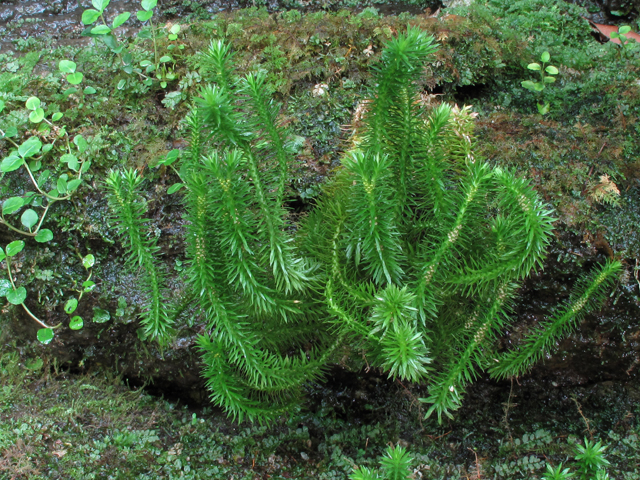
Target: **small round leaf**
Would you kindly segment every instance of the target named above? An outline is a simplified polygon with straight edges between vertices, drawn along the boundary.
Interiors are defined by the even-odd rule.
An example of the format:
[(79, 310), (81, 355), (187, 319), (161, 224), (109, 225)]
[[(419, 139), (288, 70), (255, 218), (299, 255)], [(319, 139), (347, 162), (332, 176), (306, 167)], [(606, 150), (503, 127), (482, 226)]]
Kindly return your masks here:
[(67, 60), (61, 60), (59, 63), (59, 70), (64, 73), (70, 74), (75, 73), (77, 66), (75, 62)]
[(70, 84), (75, 85), (76, 85), (82, 82), (83, 78), (83, 74), (80, 72), (75, 72), (75, 73), (67, 75), (66, 79)]
[(550, 56), (549, 52), (544, 52), (541, 56), (541, 61), (545, 63), (549, 61), (550, 60)]
[(0, 279), (0, 297), (4, 297), (11, 291), (13, 291), (13, 287), (11, 283), (8, 279)]
[(178, 34), (180, 32), (181, 28), (179, 24), (176, 24), (172, 26), (170, 30), (170, 33), (174, 34)]
[(28, 98), (25, 104), (27, 109), (31, 110), (35, 110), (40, 107), (41, 103), (41, 102), (38, 97), (31, 96), (33, 97)]
[(100, 308), (95, 308), (94, 310), (94, 314), (93, 321), (97, 323), (104, 323), (110, 320), (110, 313), (107, 311)]
[(93, 254), (88, 254), (83, 258), (82, 262), (85, 269), (88, 269), (94, 266), (95, 262), (95, 258)]
[(556, 75), (560, 72), (559, 71), (555, 66), (551, 66), (551, 65), (545, 68), (546, 73), (550, 74), (551, 75)]
[(35, 240), (40, 243), (44, 243), (48, 242), (53, 239), (53, 234), (51, 230), (47, 229), (41, 229), (35, 237)]
[(40, 342), (44, 344), (48, 344), (52, 341), (54, 337), (54, 333), (52, 329), (48, 328), (43, 328), (38, 330), (37, 334), (37, 338)]
[(22, 251), (25, 245), (25, 242), (21, 240), (17, 240), (10, 243), (6, 246), (6, 255), (10, 257), (12, 257), (16, 255)]
[(42, 108), (37, 108), (37, 109), (31, 112), (29, 116), (29, 121), (33, 123), (39, 123), (43, 120), (45, 116), (44, 111)]
[(631, 27), (627, 25), (625, 26), (623, 26), (619, 27), (618, 32), (620, 34), (626, 34), (630, 32), (631, 31)]
[(172, 61), (172, 57), (168, 55), (163, 55), (159, 60), (160, 63), (166, 63)]
[(28, 209), (21, 215), (21, 222), (26, 228), (31, 229), (38, 222), (39, 218), (38, 214), (32, 209)]
[(75, 298), (70, 298), (66, 303), (64, 309), (67, 314), (72, 314), (76, 309), (78, 304), (78, 300)]
[(10, 290), (7, 294), (6, 297), (9, 302), (14, 305), (19, 305), (23, 303), (26, 298), (27, 293), (25, 287), (18, 287), (20, 288)]
[(531, 63), (526, 67), (530, 70), (538, 71), (541, 70), (541, 66), (537, 63)]
[(88, 280), (84, 282), (83, 283), (82, 285), (85, 293), (89, 293), (93, 291), (94, 290), (96, 285), (95, 282)]
[(83, 321), (81, 317), (79, 316), (73, 316), (70, 321), (69, 328), (72, 330), (78, 330), (83, 328)]
[(90, 86), (88, 86), (84, 88), (83, 93), (87, 95), (91, 95), (96, 93), (97, 92), (95, 88)]
[(141, 6), (144, 10), (149, 11), (156, 7), (157, 3), (157, 0), (141, 0)]

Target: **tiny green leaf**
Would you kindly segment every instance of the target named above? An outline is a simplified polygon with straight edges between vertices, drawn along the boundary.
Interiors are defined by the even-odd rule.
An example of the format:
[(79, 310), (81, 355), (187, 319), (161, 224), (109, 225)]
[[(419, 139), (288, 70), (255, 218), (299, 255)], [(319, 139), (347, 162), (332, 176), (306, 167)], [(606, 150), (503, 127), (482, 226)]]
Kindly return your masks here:
[(3, 109), (4, 111), (5, 106), (5, 102), (2, 100), (0, 100), (0, 111), (1, 113)]
[(109, 5), (110, 1), (111, 0), (92, 0), (92, 4), (98, 11), (103, 12), (105, 8)]
[(73, 192), (74, 191), (81, 185), (82, 181), (82, 179), (78, 178), (79, 179), (75, 179), (68, 182), (67, 188), (69, 192)]
[(538, 110), (541, 115), (544, 115), (548, 113), (550, 106), (549, 102), (543, 105), (539, 103), (537, 105)]
[(160, 84), (163, 89), (167, 87), (167, 83), (166, 81), (162, 81)]
[(539, 83), (535, 83), (534, 86), (535, 91), (543, 91), (545, 89), (545, 85), (543, 83), (537, 82)]
[(83, 265), (85, 269), (88, 269), (92, 267), (95, 263), (95, 258), (93, 254), (87, 254), (83, 259)]
[(96, 10), (92, 9), (88, 9), (83, 12), (81, 19), (83, 24), (86, 25), (90, 25), (94, 23), (100, 16), (100, 12)]
[(71, 154), (65, 154), (61, 156), (60, 161), (63, 163), (67, 163), (70, 169), (77, 171), (77, 170), (79, 163), (78, 159), (75, 155)]
[(110, 33), (111, 32), (111, 28), (105, 25), (97, 25), (91, 29), (91, 34), (98, 35), (106, 35)]
[(2, 207), (2, 215), (9, 215), (14, 213), (24, 206), (24, 199), (21, 197), (11, 197), (3, 202)]
[(10, 243), (6, 246), (6, 254), (8, 257), (12, 257), (16, 255), (22, 251), (25, 245), (25, 242), (21, 240), (17, 240)]
[(166, 63), (172, 61), (172, 57), (168, 55), (163, 55), (159, 60), (160, 63)]
[[(5, 297), (9, 292), (13, 290), (13, 287), (11, 283), (8, 279), (0, 279), (0, 297)], [(2, 255), (4, 255), (4, 252), (2, 252)], [(1, 247), (0, 250), (2, 250)]]
[(555, 66), (551, 66), (551, 65), (545, 68), (546, 73), (547, 73), (550, 75), (556, 75), (560, 72), (559, 71)]
[(549, 83), (553, 83), (557, 80), (556, 79), (555, 77), (545, 76), (544, 79), (544, 83), (551, 84)]
[(82, 135), (76, 135), (73, 139), (73, 143), (75, 144), (78, 149), (79, 153), (84, 153), (87, 149), (89, 145)]
[(57, 189), (59, 193), (60, 194), (64, 195), (67, 191), (67, 179), (62, 176), (57, 180)]
[(17, 136), (18, 132), (16, 127), (15, 126), (11, 126), (6, 128), (4, 137), (7, 138), (9, 138)]
[(21, 217), (21, 222), (26, 228), (31, 229), (37, 223), (39, 219), (38, 215), (35, 211), (31, 209), (27, 209), (23, 213)]
[(69, 328), (72, 330), (79, 330), (83, 328), (83, 321), (81, 317), (79, 316), (73, 316), (70, 321)]
[(57, 112), (52, 115), (52, 121), (56, 121), (63, 117), (63, 113), (59, 112)]
[(51, 230), (47, 229), (41, 229), (35, 237), (35, 240), (40, 243), (44, 243), (48, 242), (53, 239), (53, 234)]
[(156, 7), (157, 3), (157, 0), (142, 0), (141, 2), (141, 6), (144, 10), (149, 11)]
[(167, 194), (169, 194), (169, 195), (174, 193), (181, 189), (183, 186), (184, 188), (184, 184), (180, 183), (177, 183), (173, 185), (167, 190)]
[(171, 27), (170, 32), (170, 33), (174, 34), (178, 34), (180, 32), (181, 28), (179, 24), (175, 24)]
[(48, 328), (43, 328), (38, 330), (37, 334), (37, 338), (40, 342), (44, 344), (48, 344), (52, 341), (54, 337), (54, 333), (52, 329)]
[(43, 360), (40, 358), (36, 358), (38, 359), (28, 360), (25, 364), (25, 368), (36, 371), (40, 370), (43, 366), (44, 364)]
[(30, 157), (38, 153), (42, 147), (42, 143), (38, 137), (32, 136), (20, 145), (18, 149), (18, 152), (21, 157), (26, 158)]
[(83, 285), (84, 292), (87, 293), (92, 292), (95, 288), (96, 285), (95, 282), (88, 280), (84, 282), (83, 281), (82, 287)]
[(550, 60), (550, 56), (549, 52), (545, 51), (541, 56), (541, 61), (544, 63), (548, 62)]
[(42, 172), (41, 173), (39, 177), (37, 182), (39, 187), (43, 187), (44, 183), (47, 181), (50, 176), (51, 171), (47, 169)]
[(68, 314), (72, 314), (76, 309), (78, 304), (78, 300), (75, 298), (70, 298), (66, 303), (64, 307), (64, 311)]
[(14, 305), (19, 305), (23, 303), (26, 298), (27, 293), (25, 287), (18, 287), (20, 288), (10, 290), (6, 296), (8, 302)]
[(75, 62), (67, 60), (61, 60), (59, 63), (59, 70), (64, 73), (70, 74), (75, 73), (77, 66)]
[(77, 85), (82, 82), (83, 78), (83, 74), (80, 72), (75, 72), (75, 73), (67, 75), (66, 79), (69, 83), (73, 85)]
[(620, 34), (626, 34), (630, 32), (631, 31), (631, 27), (627, 25), (625, 26), (623, 26), (619, 27), (618, 32)]
[(36, 97), (32, 96), (27, 100), (25, 104), (27, 109), (34, 110), (35, 110), (40, 107), (41, 103), (41, 101)]
[(131, 14), (130, 12), (124, 12), (120, 14), (113, 20), (112, 26), (114, 29), (122, 25), (123, 24), (130, 18)]
[(45, 115), (44, 111), (42, 108), (38, 108), (30, 113), (29, 117), (29, 121), (33, 123), (39, 123), (44, 119)]
[(110, 313), (107, 311), (100, 308), (95, 308), (94, 311), (93, 321), (97, 323), (104, 323), (110, 320)]
[(4, 159), (0, 164), (0, 172), (9, 172), (14, 171), (21, 167), (24, 163), (24, 159), (15, 155), (10, 155)]
[(53, 144), (49, 143), (42, 146), (41, 153), (44, 154), (48, 152), (53, 149)]
[(124, 87), (126, 83), (127, 82), (123, 79), (121, 79), (117, 85), (117, 88), (118, 90), (122, 90)]
[(96, 93), (97, 92), (95, 88), (90, 86), (88, 86), (84, 88), (83, 93), (87, 95), (91, 95)]
[(531, 63), (526, 67), (530, 70), (538, 71), (542, 69), (541, 68), (540, 64), (536, 63)]
[(522, 87), (523, 87), (529, 90), (534, 90), (535, 88), (535, 83), (529, 80), (525, 81), (522, 81), (521, 83)]
[(153, 16), (153, 12), (151, 11), (145, 11), (141, 10), (136, 12), (136, 15), (139, 21), (144, 22), (148, 20)]

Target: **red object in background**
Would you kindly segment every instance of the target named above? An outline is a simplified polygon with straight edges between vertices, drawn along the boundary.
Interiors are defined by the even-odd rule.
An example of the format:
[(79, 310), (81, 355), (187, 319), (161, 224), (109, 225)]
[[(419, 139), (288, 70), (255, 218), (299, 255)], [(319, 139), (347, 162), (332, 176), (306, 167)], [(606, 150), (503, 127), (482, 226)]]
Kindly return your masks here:
[[(609, 41), (619, 44), (621, 43), (618, 38), (612, 39), (610, 36), (612, 32), (618, 32), (618, 26), (607, 25), (599, 24), (589, 21), (589, 23), (594, 31), (596, 35), (602, 43)], [(633, 39), (638, 42), (640, 42), (640, 35), (631, 31), (623, 35), (625, 35), (628, 39)]]

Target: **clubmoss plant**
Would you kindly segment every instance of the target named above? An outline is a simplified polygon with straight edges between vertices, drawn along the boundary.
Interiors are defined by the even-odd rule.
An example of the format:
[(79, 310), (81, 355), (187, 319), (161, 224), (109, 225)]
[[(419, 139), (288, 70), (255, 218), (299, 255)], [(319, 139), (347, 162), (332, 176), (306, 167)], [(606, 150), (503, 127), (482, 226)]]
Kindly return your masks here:
[[(435, 412), (440, 420), (460, 407), (465, 386), (484, 369), (498, 377), (521, 375), (569, 332), (583, 315), (599, 306), (621, 267), (619, 262), (609, 262), (576, 285), (571, 300), (529, 337), (520, 350), (505, 354), (494, 351), (494, 339), (509, 321), (510, 303), (521, 281), (543, 262), (554, 218), (527, 181), (474, 156), (473, 117), (469, 109), (442, 105), (428, 111), (419, 100), (421, 70), (437, 48), (433, 39), (414, 27), (388, 43), (375, 72), (377, 86), (369, 98), (362, 128), (358, 128), (338, 174), (302, 225), (295, 225), (284, 207), (292, 158), (291, 137), (277, 119), (280, 107), (267, 96), (264, 72), (236, 77), (230, 45), (214, 40), (204, 57), (213, 85), (203, 88), (187, 121), (191, 134), (190, 148), (179, 171), (184, 188), (188, 222), (186, 241), (190, 283), (208, 328), (199, 341), (212, 398), (236, 419), (272, 420), (296, 403), (302, 383), (318, 377), (338, 345), (347, 343), (362, 350), (370, 364), (404, 380), (429, 383), (428, 416)], [(167, 342), (174, 322), (160, 302), (163, 297), (162, 266), (157, 263), (155, 243), (143, 236), (145, 205), (139, 194), (141, 179), (136, 171), (112, 172), (108, 180), (112, 207), (128, 245), (133, 265), (141, 267), (151, 303), (142, 322), (147, 336)]]

